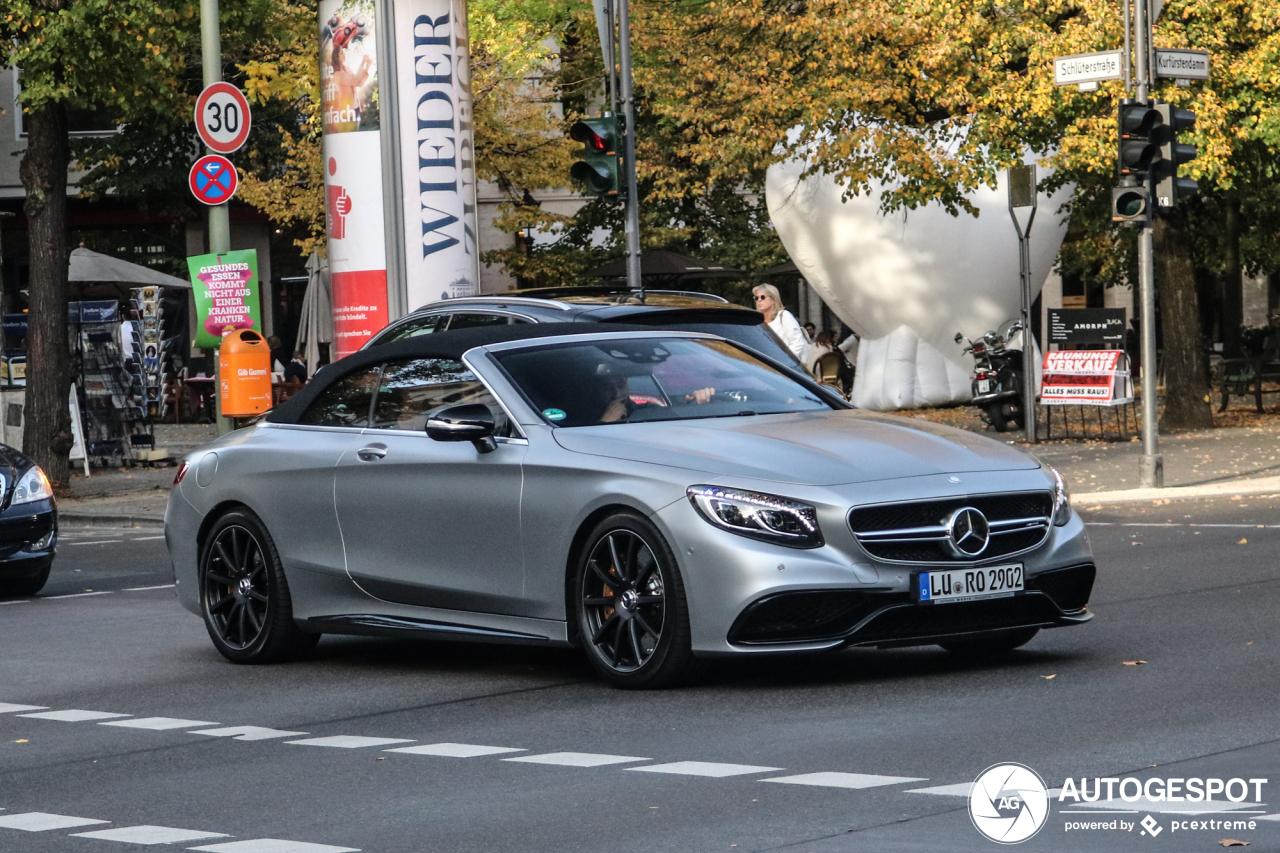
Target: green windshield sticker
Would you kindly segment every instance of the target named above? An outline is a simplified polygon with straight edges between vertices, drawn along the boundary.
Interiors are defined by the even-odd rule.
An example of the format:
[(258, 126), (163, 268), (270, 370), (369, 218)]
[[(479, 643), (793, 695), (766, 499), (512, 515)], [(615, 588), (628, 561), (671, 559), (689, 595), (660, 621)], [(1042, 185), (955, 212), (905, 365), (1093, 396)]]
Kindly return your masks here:
[(549, 409), (544, 409), (542, 413), (545, 418), (552, 421), (559, 421), (564, 419), (568, 416), (563, 410), (556, 408), (547, 408)]

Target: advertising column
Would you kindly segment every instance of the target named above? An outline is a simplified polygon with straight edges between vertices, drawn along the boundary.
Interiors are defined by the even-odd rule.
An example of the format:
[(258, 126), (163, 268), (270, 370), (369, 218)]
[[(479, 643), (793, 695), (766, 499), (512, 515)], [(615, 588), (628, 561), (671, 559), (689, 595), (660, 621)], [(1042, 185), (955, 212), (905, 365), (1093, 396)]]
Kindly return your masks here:
[(408, 310), (431, 301), (477, 294), (479, 273), (477, 233), (475, 161), (467, 21), (465, 0), (398, 0), (394, 5), (398, 100), (399, 144), (403, 189), (404, 244)]
[(374, 0), (324, 0), (320, 3), (321, 75), (326, 193), (326, 224), (333, 303), (334, 333), (334, 360), (353, 352), (388, 322), (386, 259), (384, 240), (378, 70), (376, 47)]

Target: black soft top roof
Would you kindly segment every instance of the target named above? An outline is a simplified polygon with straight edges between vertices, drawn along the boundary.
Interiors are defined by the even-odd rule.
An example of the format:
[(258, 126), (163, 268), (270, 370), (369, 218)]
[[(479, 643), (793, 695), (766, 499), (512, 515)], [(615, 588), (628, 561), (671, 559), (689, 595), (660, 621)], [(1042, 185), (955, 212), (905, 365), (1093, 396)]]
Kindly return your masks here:
[[(652, 327), (641, 327), (611, 323), (602, 327), (589, 327), (577, 322), (508, 325), (479, 327), (416, 336), (362, 350), (320, 369), (300, 392), (267, 413), (264, 418), (267, 422), (288, 424), (297, 422), (297, 418), (326, 387), (345, 376), (386, 362), (412, 358), (444, 358), (460, 360), (464, 353), (478, 346), (516, 340), (533, 340), (561, 335), (598, 335), (629, 331), (663, 331)], [(685, 330), (668, 329), (672, 335), (681, 335)]]

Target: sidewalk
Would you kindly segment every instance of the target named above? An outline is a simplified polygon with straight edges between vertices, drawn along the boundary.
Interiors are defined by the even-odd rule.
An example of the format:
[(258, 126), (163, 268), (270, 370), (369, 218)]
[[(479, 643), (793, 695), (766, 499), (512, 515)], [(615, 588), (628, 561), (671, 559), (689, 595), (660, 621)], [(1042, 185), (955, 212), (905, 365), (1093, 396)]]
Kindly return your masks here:
[[(1042, 461), (1057, 468), (1068, 480), (1075, 504), (1081, 506), (1241, 495), (1280, 494), (1280, 417), (1274, 425), (1232, 427), (1161, 437), (1160, 450), (1164, 457), (1165, 487), (1159, 490), (1139, 488), (1140, 441), (1119, 442), (1055, 440), (1032, 446), (989, 431), (984, 434), (1034, 452)], [(64, 525), (161, 526), (175, 468), (137, 469), (94, 471), (90, 478), (74, 477), (70, 486), (78, 498), (59, 501), (60, 520)], [(213, 438), (212, 427), (177, 427), (197, 443), (180, 446), (176, 438), (166, 446), (186, 451)], [(157, 427), (157, 445), (161, 445), (161, 432)]]

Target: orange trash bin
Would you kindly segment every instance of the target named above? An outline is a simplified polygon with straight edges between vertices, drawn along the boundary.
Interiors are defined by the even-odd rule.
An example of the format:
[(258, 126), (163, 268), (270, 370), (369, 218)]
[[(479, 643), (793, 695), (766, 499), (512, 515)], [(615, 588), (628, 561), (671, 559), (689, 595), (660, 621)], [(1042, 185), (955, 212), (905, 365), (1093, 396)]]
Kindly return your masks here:
[(247, 417), (263, 413), (272, 407), (271, 360), (269, 344), (261, 335), (249, 329), (240, 329), (225, 335), (219, 348), (219, 389), (222, 414), (227, 417)]

